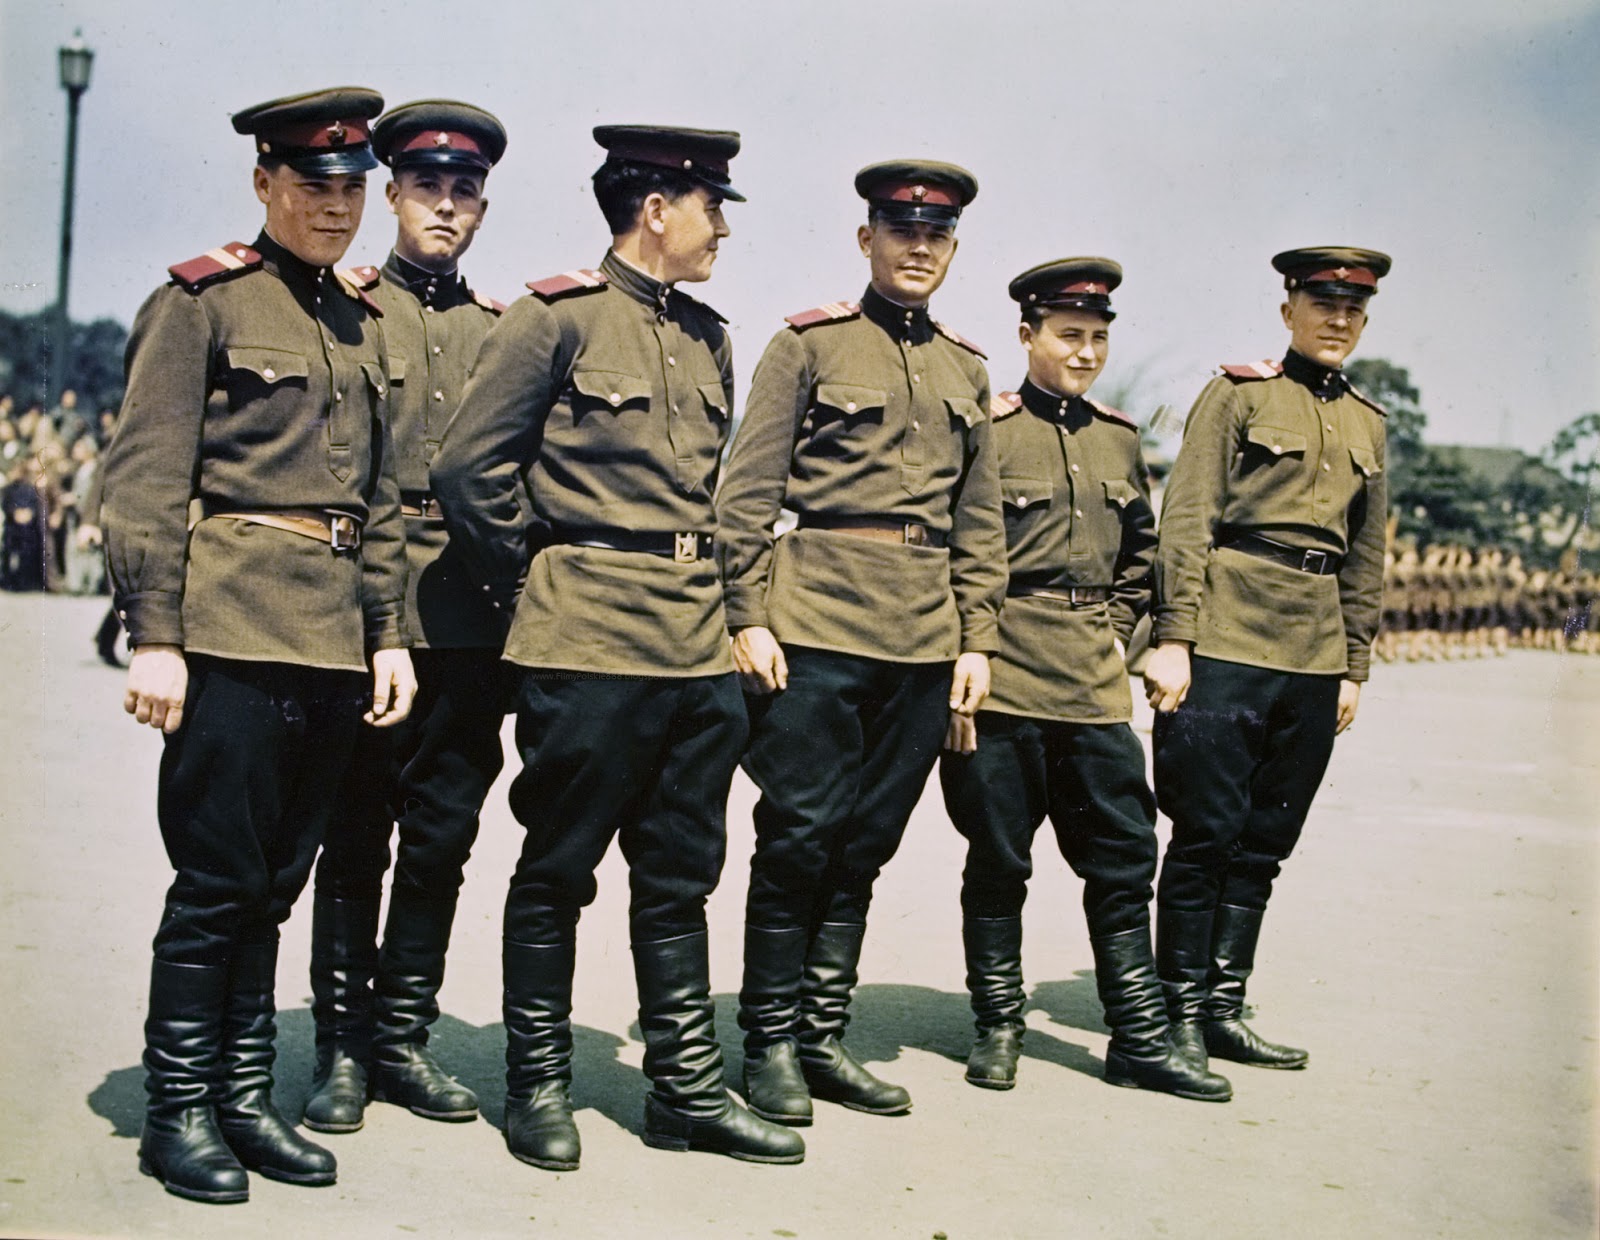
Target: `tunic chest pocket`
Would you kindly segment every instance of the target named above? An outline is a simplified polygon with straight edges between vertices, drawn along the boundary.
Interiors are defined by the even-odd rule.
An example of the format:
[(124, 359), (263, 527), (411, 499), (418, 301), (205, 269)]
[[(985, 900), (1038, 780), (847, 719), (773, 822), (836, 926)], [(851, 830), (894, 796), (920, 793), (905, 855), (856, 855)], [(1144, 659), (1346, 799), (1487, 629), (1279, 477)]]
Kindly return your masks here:
[(976, 401), (968, 398), (948, 397), (946, 403), (953, 418), (970, 430), (984, 420), (983, 410)]
[(706, 410), (712, 420), (720, 425), (726, 423), (730, 415), (729, 403), (724, 388), (720, 382), (701, 384), (698, 389), (703, 399)]
[(1295, 455), (1303, 458), (1307, 445), (1306, 437), (1301, 433), (1286, 429), (1265, 425), (1253, 425), (1246, 428), (1247, 445), (1258, 450), (1266, 456), (1275, 457), (1286, 455)]
[(1120, 510), (1125, 509), (1128, 505), (1139, 497), (1139, 493), (1132, 483), (1124, 479), (1108, 479), (1103, 482), (1107, 503)]
[(256, 347), (228, 347), (225, 352), (226, 365), (229, 373), (225, 379), (232, 407), (271, 396), (277, 391), (305, 387), (309, 374), (308, 359), (302, 354), (279, 349)]
[(1381, 468), (1378, 464), (1375, 454), (1368, 449), (1352, 445), (1350, 452), (1356, 471), (1365, 478), (1370, 478), (1381, 472)]
[(1001, 478), (1002, 501), (1009, 515), (1020, 516), (1026, 513), (1042, 511), (1050, 505), (1052, 497), (1052, 488), (1048, 479), (1033, 477), (1014, 476)]
[(813, 413), (818, 421), (867, 418), (873, 421), (882, 422), (888, 394), (883, 390), (840, 384), (818, 384)]
[(592, 369), (582, 369), (573, 371), (571, 381), (573, 390), (572, 405), (574, 422), (579, 422), (587, 415), (625, 410), (644, 411), (649, 409), (651, 401), (651, 387), (647, 381), (630, 373)]

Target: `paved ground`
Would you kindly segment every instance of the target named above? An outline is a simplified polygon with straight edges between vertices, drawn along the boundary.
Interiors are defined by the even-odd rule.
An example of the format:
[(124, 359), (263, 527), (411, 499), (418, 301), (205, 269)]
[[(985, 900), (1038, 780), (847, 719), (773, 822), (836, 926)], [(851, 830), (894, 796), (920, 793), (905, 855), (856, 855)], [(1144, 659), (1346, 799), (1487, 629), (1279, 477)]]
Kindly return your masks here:
[[(121, 677), (93, 662), (94, 600), (0, 597), (0, 649), (7, 664), (0, 750), (0, 1234), (8, 1236), (429, 1236), (921, 1238), (1004, 1240), (1014, 1237), (1593, 1237), (1596, 1231), (1597, 815), (1600, 792), (1600, 661), (1529, 653), (1489, 662), (1380, 669), (1352, 734), (1342, 742), (1302, 845), (1279, 886), (1253, 994), (1263, 1031), (1313, 1048), (1306, 1073), (1235, 1070), (1236, 1101), (1218, 1107), (1107, 1087), (1099, 1078), (1104, 1045), (1075, 882), (1043, 839), (1028, 917), (1029, 1035), (1019, 1088), (1005, 1095), (972, 1089), (960, 1079), (968, 1038), (956, 897), (961, 850), (934, 794), (925, 800), (878, 897), (851, 1041), (859, 1054), (916, 1096), (913, 1115), (885, 1121), (821, 1105), (803, 1167), (768, 1168), (650, 1150), (639, 1141), (643, 1087), (625, 930), (625, 877), (613, 854), (582, 927), (575, 1018), (583, 1169), (553, 1176), (512, 1161), (501, 1144), (498, 906), (520, 834), (496, 791), (469, 874), (437, 1039), (444, 1059), (483, 1096), (484, 1121), (448, 1127), (376, 1104), (362, 1133), (326, 1139), (341, 1159), (337, 1187), (306, 1191), (254, 1179), (250, 1204), (221, 1208), (182, 1203), (136, 1172), (135, 1145), (142, 1103), (141, 1028), (148, 946), (168, 873), (152, 819), (158, 739), (120, 715)], [(734, 1065), (739, 922), (750, 845), (750, 787), (740, 781), (730, 813), (730, 862), (711, 911), (720, 1027)], [(287, 929), (281, 969), (281, 1106), (298, 1115), (310, 1077), (306, 901)]]

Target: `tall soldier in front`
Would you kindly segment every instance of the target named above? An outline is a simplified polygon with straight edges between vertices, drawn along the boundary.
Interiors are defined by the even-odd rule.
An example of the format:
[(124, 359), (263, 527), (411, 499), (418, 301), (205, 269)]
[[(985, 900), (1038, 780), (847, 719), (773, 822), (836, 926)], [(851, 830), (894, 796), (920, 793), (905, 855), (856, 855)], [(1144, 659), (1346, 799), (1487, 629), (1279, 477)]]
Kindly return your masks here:
[[(318, 1060), (305, 1123), (320, 1132), (343, 1133), (361, 1128), (371, 1072), (377, 1096), (433, 1120), (466, 1121), (478, 1114), (474, 1093), (441, 1071), (428, 1046), (463, 869), (478, 830), (480, 808), (503, 762), (499, 730), (510, 705), (513, 669), (500, 661), (505, 620), (468, 578), (429, 490), (428, 470), (482, 341), (503, 307), (470, 291), (457, 270), (486, 213), (485, 179), (506, 148), (506, 133), (495, 116), (464, 102), (429, 100), (394, 108), (376, 121), (372, 136), (373, 152), (394, 170), (386, 195), (397, 220), (396, 243), (382, 269), (359, 268), (349, 274), (383, 308), (392, 379), (390, 410), (408, 558), (407, 619), (419, 689), (410, 718), (401, 729), (367, 733), (359, 743), (316, 870), (310, 967)], [(399, 839), (381, 954), (378, 947), (378, 917), (391, 834), (397, 822)]]
[(149, 1098), (139, 1164), (175, 1194), (213, 1203), (247, 1198), (246, 1168), (292, 1184), (333, 1184), (335, 1159), (288, 1127), (271, 1103), (278, 932), (308, 876), (363, 715), (381, 727), (404, 719), (414, 687), (402, 636), (405, 562), (394, 465), (387, 437), (388, 366), (375, 303), (333, 271), (360, 225), (371, 155), (366, 124), (383, 106), (375, 91), (345, 87), (266, 103), (234, 114), (233, 126), (256, 143), (254, 190), (266, 209), (265, 228), (253, 244), (230, 243), (170, 269), (174, 278), (143, 305), (129, 341), (127, 392), (106, 468), (102, 519), (117, 605), (134, 647), (125, 709), (166, 734), (159, 776), (158, 819), (175, 875), (156, 937), (145, 1051)]
[[(797, 1127), (811, 1123), (813, 1096), (876, 1115), (908, 1112), (910, 1094), (866, 1071), (842, 1046), (874, 882), (896, 849), (938, 754), (950, 709), (969, 717), (985, 698), (1005, 581), (1004, 536), (988, 415), (988, 382), (978, 349), (930, 317), (927, 302), (943, 281), (955, 251), (957, 218), (978, 191), (974, 177), (954, 164), (897, 160), (864, 168), (855, 185), (870, 207), (857, 239), (872, 276), (861, 303), (834, 303), (794, 316), (770, 344), (758, 368), (718, 501), (721, 561), (737, 665), (751, 698), (753, 736), (744, 765), (761, 791), (747, 917), (740, 1023), (746, 1032), (744, 1078), (756, 1113)], [(774, 524), (784, 506), (798, 514), (798, 529), (774, 541)]]
[(1367, 306), (1392, 260), (1372, 250), (1317, 246), (1281, 253), (1272, 260), (1288, 291), (1281, 313), (1291, 341), (1284, 360), (1229, 366), (1204, 389), (1191, 412), (1165, 497), (1158, 549), (1153, 649), (1144, 676), (1155, 711), (1154, 760), (1157, 803), (1174, 822), (1158, 885), (1157, 957), (1176, 1040), (1198, 1063), (1210, 1056), (1263, 1067), (1302, 1069), (1308, 1052), (1266, 1041), (1242, 1021), (1244, 995), (1273, 881), (1296, 842), (1339, 734), (1355, 717), (1380, 616), (1387, 512), (1384, 411), (1352, 388), (1341, 369), (1367, 324)]
[(940, 772), (948, 812), (969, 845), (961, 893), (967, 980), (979, 1035), (968, 1061), (966, 1080), (985, 1089), (1012, 1088), (1023, 1037), (1022, 917), (1034, 833), (1048, 815), (1063, 854), (1084, 881), (1083, 895), (1098, 989), (1112, 1034), (1104, 1071), (1108, 1082), (1212, 1102), (1230, 1098), (1229, 1082), (1189, 1063), (1172, 1046), (1152, 949), (1149, 911), (1156, 869), (1155, 801), (1146, 779), (1144, 750), (1133, 733), (1125, 648), (1139, 617), (1148, 610), (1156, 534), (1138, 428), (1127, 416), (1086, 396), (1108, 358), (1112, 292), (1122, 281), (1121, 265), (1104, 258), (1075, 258), (1041, 264), (1017, 276), (1008, 289), (1023, 311), (1019, 335), (1029, 361), (1021, 391), (997, 396), (991, 408), (1006, 527), (1009, 578), (990, 695), (975, 720), (955, 713)]
[[(505, 656), (526, 670), (518, 698), (517, 740), (524, 766), (512, 787), (511, 806), (528, 833), (504, 909), (504, 1015), (507, 1037), (506, 1139), (513, 1156), (545, 1169), (574, 1169), (581, 1153), (568, 1088), (572, 1073), (571, 998), (577, 918), (596, 893), (594, 871), (615, 836), (630, 866), (630, 928), (651, 1092), (646, 1102), (644, 1140), (653, 1147), (710, 1150), (758, 1162), (799, 1163), (805, 1149), (799, 1138), (744, 1111), (726, 1091), (710, 996), (705, 905), (725, 855), (725, 804), (748, 726), (729, 654), (721, 585), (711, 558), (716, 526), (712, 495), (729, 426), (733, 385), (730, 344), (719, 315), (675, 286), (708, 279), (723, 236), (722, 201), (742, 201), (727, 177), (740, 140), (734, 132), (606, 125), (594, 133), (609, 155), (594, 176), (594, 191), (614, 239), (599, 269), (574, 271), (536, 282), (487, 337), (461, 405), (434, 463), (432, 477), (448, 526), (484, 592), (503, 607), (515, 607)], [(541, 538), (531, 565), (516, 490), (525, 469)]]

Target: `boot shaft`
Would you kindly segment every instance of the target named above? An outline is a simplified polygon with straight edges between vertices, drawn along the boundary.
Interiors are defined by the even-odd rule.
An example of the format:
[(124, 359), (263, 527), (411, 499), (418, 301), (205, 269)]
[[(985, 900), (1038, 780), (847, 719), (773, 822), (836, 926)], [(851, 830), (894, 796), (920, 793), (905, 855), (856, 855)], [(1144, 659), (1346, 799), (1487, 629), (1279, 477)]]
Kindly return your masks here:
[(743, 973), (738, 1023), (746, 1031), (745, 1046), (747, 1054), (754, 1055), (779, 1042), (793, 1041), (795, 1037), (809, 936), (803, 928), (775, 929), (746, 925)]
[(866, 928), (864, 924), (842, 923), (822, 923), (812, 935), (805, 959), (799, 1021), (799, 1038), (802, 1045), (817, 1045), (827, 1038), (842, 1039), (849, 1022), (848, 1008), (858, 977), (858, 966)]
[(175, 1119), (185, 1110), (215, 1101), (221, 1060), (223, 1020), (227, 1001), (228, 973), (226, 966), (177, 964), (159, 959), (153, 960), (143, 1058), (150, 1115)]
[(1205, 1010), (1208, 1018), (1214, 1020), (1234, 1020), (1242, 1017), (1246, 984), (1252, 972), (1265, 911), (1223, 904), (1217, 907), (1212, 930), (1212, 945), (1208, 976), (1209, 993)]
[(1090, 939), (1096, 967), (1096, 984), (1111, 1036), (1111, 1047), (1138, 1059), (1160, 1056), (1167, 1046), (1168, 1021), (1162, 985), (1158, 976), (1148, 926)]
[(690, 1116), (720, 1115), (728, 1108), (721, 1052), (715, 1033), (713, 1007), (710, 996), (707, 934), (702, 931), (668, 940), (632, 945), (639, 999), (640, 1026), (645, 1042), (644, 1071), (653, 1083), (653, 1095), (669, 1109)]
[(338, 898), (315, 893), (313, 903), (310, 974), (313, 1016), (320, 1062), (324, 1056), (330, 1061), (335, 1050), (364, 1062), (370, 1050), (373, 993), (372, 984), (378, 965), (377, 933), (380, 904), (378, 900)]
[(251, 1094), (271, 1094), (275, 1056), (275, 975), (279, 943), (274, 938), (271, 942), (237, 945), (228, 966), (228, 992), (223, 1027), (220, 1104), (225, 1105)]
[(963, 919), (963, 941), (966, 965), (966, 983), (979, 1032), (1006, 1027), (1022, 1027), (1025, 1000), (1021, 957), (1022, 943), (1022, 918), (980, 918), (968, 916)]
[(392, 888), (379, 963), (375, 1003), (375, 1042), (379, 1045), (407, 1042), (426, 1043), (429, 1029), (439, 1016), (437, 996), (444, 979), (446, 958), (457, 902), (456, 893), (438, 897), (411, 887), (397, 884)]
[(538, 1081), (571, 1079), (572, 1037), (570, 1018), (575, 955), (575, 936), (550, 945), (531, 945), (508, 940), (503, 941), (503, 1016), (506, 1033), (508, 1100), (527, 1100)]

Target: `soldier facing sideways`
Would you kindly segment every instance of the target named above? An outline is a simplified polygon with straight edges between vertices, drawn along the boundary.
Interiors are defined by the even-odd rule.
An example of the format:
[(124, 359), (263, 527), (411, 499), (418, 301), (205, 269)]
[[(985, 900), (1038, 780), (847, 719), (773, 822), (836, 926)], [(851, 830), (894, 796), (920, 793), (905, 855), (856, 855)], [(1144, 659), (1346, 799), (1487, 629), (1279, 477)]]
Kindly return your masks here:
[(1228, 367), (1204, 389), (1191, 412), (1165, 496), (1158, 549), (1153, 651), (1144, 676), (1155, 709), (1154, 764), (1157, 802), (1174, 823), (1158, 886), (1157, 954), (1176, 1040), (1197, 1064), (1211, 1056), (1264, 1067), (1304, 1068), (1308, 1052), (1267, 1042), (1242, 1021), (1243, 1002), (1273, 881), (1297, 840), (1339, 733), (1354, 721), (1380, 616), (1386, 516), (1384, 411), (1352, 388), (1340, 369), (1366, 327), (1368, 301), (1391, 266), (1389, 257), (1369, 250), (1321, 247), (1282, 252), (1273, 259), (1288, 292), (1280, 313), (1292, 339), (1285, 360)]
[[(725, 858), (725, 802), (748, 728), (729, 652), (721, 586), (711, 556), (716, 524), (712, 495), (730, 423), (733, 386), (730, 344), (719, 315), (675, 286), (708, 279), (726, 226), (721, 203), (741, 199), (728, 182), (728, 163), (740, 146), (734, 132), (606, 125), (594, 131), (608, 158), (594, 176), (595, 193), (614, 238), (599, 270), (581, 270), (535, 282), (489, 334), (431, 473), (451, 534), (484, 592), (514, 611), (505, 657), (527, 670), (518, 695), (517, 742), (524, 765), (512, 787), (511, 808), (528, 833), (506, 901), (504, 932), (504, 1016), (507, 1039), (506, 1140), (516, 1158), (553, 1171), (577, 1167), (581, 1151), (569, 1093), (572, 1065), (571, 1001), (577, 918), (596, 893), (594, 872), (615, 836), (630, 866), (630, 929), (650, 1090), (643, 1139), (659, 1148), (708, 1150), (760, 1162), (797, 1163), (805, 1151), (799, 1137), (748, 1113), (726, 1091), (710, 996), (705, 905)], [(543, 537), (530, 567), (517, 493), (524, 470)]]
[(1018, 393), (1001, 393), (993, 402), (993, 431), (1005, 517), (1009, 579), (990, 694), (975, 719), (954, 713), (940, 769), (946, 807), (969, 846), (961, 894), (967, 979), (979, 1035), (968, 1061), (966, 1080), (982, 1088), (1011, 1089), (1023, 1040), (1022, 914), (1034, 834), (1048, 815), (1065, 859), (1082, 878), (1098, 990), (1112, 1034), (1104, 1075), (1113, 1084), (1159, 1090), (1198, 1100), (1227, 1101), (1229, 1082), (1189, 1062), (1172, 1047), (1151, 945), (1149, 908), (1156, 870), (1155, 802), (1146, 779), (1144, 750), (1129, 725), (1132, 704), (1124, 653), (1136, 622), (1148, 609), (1156, 526), (1136, 423), (1086, 395), (1106, 363), (1112, 319), (1110, 294), (1122, 281), (1121, 267), (1107, 258), (1075, 258), (1041, 264), (1014, 278), (1008, 289), (1023, 310), (1019, 338), (1028, 355), (1027, 377)]
[(173, 280), (145, 301), (130, 336), (126, 396), (106, 466), (103, 523), (116, 604), (134, 645), (125, 708), (165, 734), (157, 814), (175, 876), (155, 940), (145, 1058), (149, 1099), (139, 1165), (177, 1195), (210, 1202), (241, 1202), (248, 1195), (246, 1169), (289, 1183), (324, 1186), (335, 1181), (335, 1159), (293, 1131), (272, 1105), (278, 931), (306, 880), (362, 719), (381, 728), (404, 720), (415, 687), (403, 641), (405, 562), (394, 461), (387, 437), (388, 367), (375, 304), (333, 271), (359, 226), (372, 157), (366, 123), (383, 108), (375, 91), (345, 87), (271, 102), (236, 113), (233, 128), (253, 137), (258, 154), (253, 188), (266, 210), (265, 228), (252, 245), (233, 243), (171, 268)]
[[(949, 708), (969, 717), (985, 699), (1004, 579), (1004, 539), (988, 417), (989, 384), (978, 350), (930, 317), (927, 302), (943, 281), (956, 248), (955, 223), (978, 189), (970, 172), (943, 162), (896, 161), (863, 168), (855, 185), (870, 207), (857, 239), (872, 276), (861, 303), (835, 303), (793, 317), (770, 343), (757, 369), (718, 501), (719, 552), (736, 663), (750, 698), (753, 734), (744, 766), (761, 792), (748, 900), (740, 1024), (746, 1030), (744, 1080), (753, 1111), (789, 1125), (810, 1124), (813, 1096), (873, 1114), (900, 1115), (912, 1106), (908, 1092), (867, 1072), (842, 1045), (874, 881), (895, 851), (937, 756)], [(798, 513), (798, 528), (774, 541), (774, 525), (784, 507)]]
[[(500, 660), (506, 621), (473, 583), (451, 545), (428, 479), (429, 465), (464, 389), (468, 371), (501, 307), (469, 290), (457, 268), (485, 217), (485, 178), (504, 153), (506, 133), (495, 116), (464, 102), (429, 100), (394, 108), (377, 121), (371, 138), (375, 154), (394, 170), (385, 194), (397, 222), (396, 242), (382, 269), (363, 268), (349, 274), (382, 309), (392, 377), (390, 411), (408, 558), (407, 621), (419, 689), (411, 715), (400, 729), (368, 732), (358, 744), (316, 871), (310, 970), (318, 1057), (305, 1123), (318, 1131), (337, 1133), (359, 1130), (369, 1092), (430, 1119), (462, 1121), (477, 1116), (476, 1096), (439, 1069), (428, 1046), (459, 889), (484, 799), (503, 763), (500, 727), (511, 702), (514, 668)], [(392, 833), (397, 823), (399, 839), (380, 956), (377, 920)]]

